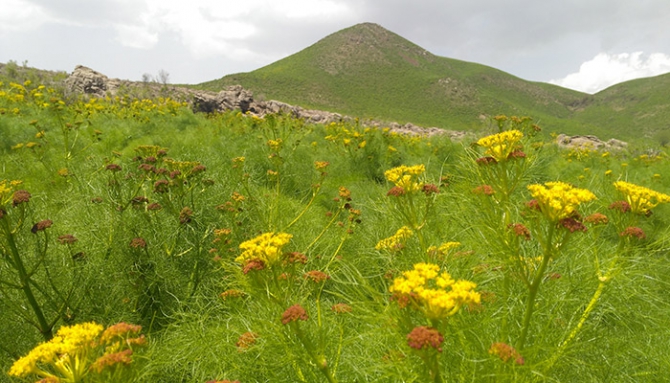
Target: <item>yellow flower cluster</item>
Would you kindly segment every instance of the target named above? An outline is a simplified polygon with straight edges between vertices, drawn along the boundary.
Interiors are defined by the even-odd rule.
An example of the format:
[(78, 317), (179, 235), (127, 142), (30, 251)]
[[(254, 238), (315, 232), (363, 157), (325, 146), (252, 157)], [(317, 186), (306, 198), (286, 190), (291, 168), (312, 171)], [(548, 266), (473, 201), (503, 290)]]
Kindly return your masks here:
[(440, 255), (444, 256), (448, 255), (449, 251), (454, 248), (458, 247), (462, 244), (459, 242), (444, 242), (446, 243), (442, 243), (439, 247), (437, 246), (431, 246), (427, 249), (427, 253), (429, 254)]
[(23, 377), (33, 374), (48, 376), (45, 372), (41, 371), (37, 364), (52, 364), (59, 370), (66, 375), (76, 373), (70, 369), (79, 367), (77, 363), (72, 364), (67, 362), (78, 361), (86, 353), (89, 346), (98, 336), (103, 330), (103, 326), (91, 322), (76, 325), (69, 327), (63, 327), (57, 332), (56, 336), (49, 341), (41, 344), (34, 348), (25, 356), (16, 361), (9, 371), (9, 376)]
[(481, 146), (487, 149), (485, 153), (486, 154), (494, 158), (498, 162), (506, 160), (511, 153), (517, 148), (517, 143), (523, 138), (523, 132), (516, 130), (511, 130), (484, 137), (477, 141), (477, 145)]
[(462, 306), (472, 304), (478, 304), (482, 301), (480, 294), (474, 291), (476, 284), (470, 281), (462, 280), (455, 281), (446, 271), (441, 272), (438, 265), (427, 263), (417, 263), (412, 270), (403, 272), (402, 276), (394, 280), (390, 290), (399, 300), (408, 299), (411, 306), (423, 312), (427, 318), (437, 320), (446, 318), (457, 313)]
[(0, 207), (6, 204), (12, 200), (13, 194), (15, 190), (16, 186), (22, 184), (22, 181), (14, 181), (0, 180)]
[(420, 165), (408, 166), (403, 165), (386, 171), (385, 176), (387, 180), (395, 184), (395, 186), (402, 188), (406, 192), (413, 192), (421, 190), (423, 183), (418, 182), (418, 177), (425, 172), (425, 166), (421, 163)]
[(650, 209), (661, 203), (666, 203), (670, 202), (670, 196), (647, 188), (623, 181), (618, 181), (614, 183), (614, 187), (619, 191), (624, 194), (626, 199), (634, 213), (646, 214)]
[(376, 244), (375, 249), (378, 250), (385, 250), (394, 251), (399, 250), (403, 247), (405, 242), (413, 235), (413, 231), (407, 226), (403, 226), (392, 236), (381, 240)]
[(292, 234), (268, 232), (249, 240), (244, 242), (239, 245), (239, 248), (244, 251), (235, 260), (236, 262), (241, 263), (252, 260), (261, 260), (267, 265), (272, 265), (278, 262), (282, 254), (282, 247), (288, 244), (292, 237)]
[(597, 198), (590, 190), (575, 188), (568, 184), (563, 182), (548, 182), (543, 185), (537, 184), (528, 185), (527, 187), (533, 197), (537, 202), (539, 208), (545, 217), (553, 222), (569, 217), (575, 210), (580, 203), (590, 201)]
[(74, 382), (79, 381), (92, 370), (100, 372), (106, 367), (111, 366), (117, 363), (131, 364), (132, 345), (143, 345), (146, 340), (144, 336), (132, 337), (140, 332), (142, 326), (120, 323), (109, 327), (103, 333), (103, 326), (93, 322), (89, 322), (70, 326), (63, 326), (50, 341), (42, 343), (34, 348), (25, 356), (17, 360), (10, 369), (8, 375), (18, 377), (26, 377), (32, 374), (46, 378), (39, 381), (59, 381)]

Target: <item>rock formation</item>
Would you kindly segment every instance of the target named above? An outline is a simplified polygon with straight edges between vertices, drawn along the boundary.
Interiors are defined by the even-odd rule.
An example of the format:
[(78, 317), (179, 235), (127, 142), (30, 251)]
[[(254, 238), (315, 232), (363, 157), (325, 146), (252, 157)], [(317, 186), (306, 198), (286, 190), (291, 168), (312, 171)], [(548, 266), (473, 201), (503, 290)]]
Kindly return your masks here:
[[(78, 65), (73, 72), (65, 81), (66, 94), (72, 95), (81, 94), (92, 97), (113, 97), (121, 93), (146, 97), (168, 96), (176, 100), (188, 102), (195, 112), (213, 113), (236, 110), (262, 117), (268, 114), (285, 113), (312, 123), (328, 124), (332, 122), (353, 121), (351, 117), (331, 112), (307, 109), (274, 100), (264, 101), (254, 101), (252, 92), (238, 85), (229, 87), (217, 93), (169, 85), (113, 79), (84, 66)], [(385, 123), (378, 121), (366, 121), (363, 125), (377, 127), (387, 127), (401, 134), (430, 136), (437, 135), (446, 135), (453, 140), (463, 139), (469, 133), (458, 131), (451, 131), (433, 127), (429, 128), (420, 127), (409, 123), (403, 125), (396, 123)]]
[(628, 143), (615, 139), (611, 139), (607, 141), (601, 141), (598, 137), (591, 135), (586, 135), (568, 136), (564, 134), (557, 135), (556, 141), (557, 145), (562, 148), (575, 149), (602, 150), (622, 150), (627, 149)]

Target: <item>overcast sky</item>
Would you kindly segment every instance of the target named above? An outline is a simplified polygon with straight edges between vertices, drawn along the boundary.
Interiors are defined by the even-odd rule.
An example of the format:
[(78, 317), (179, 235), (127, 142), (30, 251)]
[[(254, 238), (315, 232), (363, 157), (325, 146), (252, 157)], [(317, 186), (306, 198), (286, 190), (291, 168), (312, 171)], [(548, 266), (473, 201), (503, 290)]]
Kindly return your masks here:
[(42, 69), (72, 71), (77, 64), (85, 65), (112, 77), (139, 81), (145, 73), (155, 75), (161, 70), (169, 72), (171, 83), (197, 83), (219, 78), (227, 74), (252, 71), (303, 49), (332, 33), (361, 22), (377, 23), (437, 55), (485, 64), (527, 80), (549, 82), (590, 93), (596, 92), (618, 82), (670, 72), (670, 0), (296, 0), (0, 0), (0, 62), (14, 61)]

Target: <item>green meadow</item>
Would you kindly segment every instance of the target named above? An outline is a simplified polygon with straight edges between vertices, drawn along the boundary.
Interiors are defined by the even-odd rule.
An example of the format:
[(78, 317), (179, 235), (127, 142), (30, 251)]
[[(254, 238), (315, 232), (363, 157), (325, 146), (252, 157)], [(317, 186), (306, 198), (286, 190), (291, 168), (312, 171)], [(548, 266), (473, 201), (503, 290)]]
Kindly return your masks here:
[(0, 309), (0, 381), (15, 382), (599, 382), (663, 382), (670, 367), (668, 277), (670, 273), (670, 164), (664, 147), (629, 146), (628, 150), (605, 152), (589, 148), (559, 149), (547, 133), (559, 130), (530, 118), (501, 115), (481, 123), (481, 137), (455, 143), (444, 137), (402, 136), (386, 128), (372, 129), (355, 122), (314, 125), (282, 115), (259, 117), (235, 112), (207, 115), (193, 113), (187, 105), (168, 99), (65, 99), (58, 90), (37, 83), (4, 82), (0, 86)]

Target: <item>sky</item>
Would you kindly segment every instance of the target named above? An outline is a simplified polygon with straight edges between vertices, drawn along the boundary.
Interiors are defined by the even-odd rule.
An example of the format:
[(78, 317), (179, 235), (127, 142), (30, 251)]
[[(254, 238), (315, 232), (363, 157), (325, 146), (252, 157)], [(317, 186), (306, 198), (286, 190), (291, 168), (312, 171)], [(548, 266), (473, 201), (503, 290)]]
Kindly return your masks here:
[(72, 72), (76, 65), (85, 65), (110, 77), (140, 81), (145, 74), (155, 76), (161, 71), (167, 72), (171, 83), (198, 83), (219, 78), (228, 74), (252, 71), (302, 50), (330, 34), (362, 22), (376, 23), (437, 55), (491, 66), (526, 80), (547, 82), (588, 93), (594, 93), (619, 82), (670, 72), (670, 0), (308, 0), (0, 0), (0, 62), (13, 61), (36, 68)]

